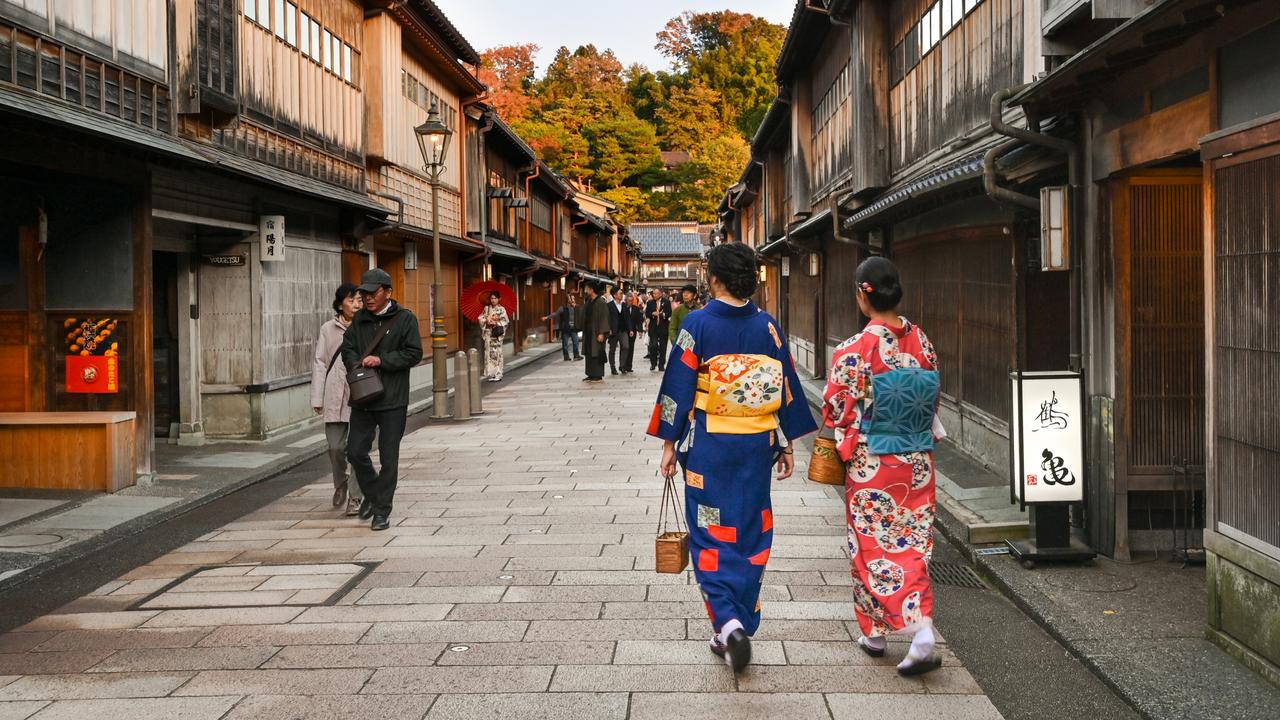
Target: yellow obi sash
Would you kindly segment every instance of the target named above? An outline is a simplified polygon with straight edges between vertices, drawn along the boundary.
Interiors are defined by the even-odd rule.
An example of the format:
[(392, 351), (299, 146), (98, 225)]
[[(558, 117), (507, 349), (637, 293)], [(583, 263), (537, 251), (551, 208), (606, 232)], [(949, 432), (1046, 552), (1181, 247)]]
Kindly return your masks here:
[(781, 409), (784, 392), (784, 375), (781, 361), (768, 356), (752, 354), (726, 354), (713, 357), (699, 367), (695, 407), (705, 412), (707, 431), (712, 433), (735, 434), (751, 434), (773, 430), (778, 427), (776, 413)]

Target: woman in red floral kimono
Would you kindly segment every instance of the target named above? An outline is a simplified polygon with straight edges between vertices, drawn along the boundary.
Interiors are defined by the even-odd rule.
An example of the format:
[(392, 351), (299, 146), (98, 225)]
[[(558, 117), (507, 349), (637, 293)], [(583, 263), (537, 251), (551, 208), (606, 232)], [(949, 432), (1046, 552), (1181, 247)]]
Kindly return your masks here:
[(857, 644), (875, 658), (885, 654), (887, 633), (905, 630), (915, 632), (910, 650), (897, 669), (903, 675), (918, 675), (940, 667), (931, 621), (933, 597), (927, 566), (931, 553), (935, 498), (933, 445), (943, 434), (935, 416), (939, 389), (936, 352), (921, 329), (895, 313), (903, 294), (896, 267), (886, 258), (870, 258), (857, 268), (855, 293), (861, 312), (871, 320), (862, 332), (837, 347), (824, 396), (824, 423), (834, 430), (840, 456), (846, 463), (846, 515), (857, 619), (862, 632)]

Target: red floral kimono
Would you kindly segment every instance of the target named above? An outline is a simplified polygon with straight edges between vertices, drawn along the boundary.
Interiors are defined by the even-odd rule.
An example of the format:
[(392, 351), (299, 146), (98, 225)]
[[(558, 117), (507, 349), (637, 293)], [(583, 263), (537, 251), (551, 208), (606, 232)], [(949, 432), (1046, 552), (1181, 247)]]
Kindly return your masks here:
[(918, 327), (901, 318), (902, 327), (893, 327), (876, 320), (836, 349), (825, 393), (823, 418), (827, 427), (833, 428), (841, 459), (846, 461), (846, 515), (857, 619), (864, 636), (883, 636), (892, 631), (909, 629), (931, 615), (933, 598), (927, 566), (933, 548), (932, 528), (935, 512), (934, 458), (931, 450), (879, 455), (869, 452), (862, 421), (872, 413), (874, 376), (896, 370), (937, 370), (937, 358), (933, 346)]

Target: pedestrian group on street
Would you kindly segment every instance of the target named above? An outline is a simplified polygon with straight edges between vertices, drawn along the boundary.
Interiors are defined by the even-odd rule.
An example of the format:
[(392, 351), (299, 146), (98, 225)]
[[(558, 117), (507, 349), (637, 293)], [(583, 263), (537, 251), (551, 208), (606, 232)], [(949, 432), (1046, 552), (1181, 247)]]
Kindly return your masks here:
[[(795, 443), (820, 429), (810, 410), (785, 337), (777, 321), (750, 301), (759, 284), (754, 250), (734, 242), (710, 248), (706, 260), (711, 300), (702, 306), (696, 286), (685, 286), (675, 302), (657, 288), (642, 305), (636, 294), (588, 281), (582, 307), (573, 295), (546, 317), (560, 334), (563, 361), (583, 360), (587, 383), (603, 383), (606, 361), (612, 375), (632, 374), (636, 344), (645, 337), (650, 371), (664, 374), (646, 432), (663, 440), (660, 473), (670, 485), (680, 474), (684, 485), (687, 555), (680, 555), (679, 571), (691, 560), (711, 626), (710, 650), (739, 673), (751, 662), (751, 639), (762, 623), (760, 593), (775, 528), (769, 494), (774, 468), (780, 481), (793, 475)], [(928, 572), (935, 507), (934, 443), (946, 435), (936, 415), (940, 387), (937, 354), (922, 329), (896, 313), (904, 292), (894, 263), (878, 256), (859, 265), (852, 293), (858, 310), (868, 321), (864, 329), (836, 348), (822, 401), (821, 434), (833, 448), (836, 483), (843, 477), (848, 549), (853, 580), (850, 599), (861, 633), (856, 645), (870, 657), (884, 656), (891, 632), (911, 632), (911, 646), (897, 668), (902, 675), (919, 675), (941, 666), (932, 629), (933, 594)], [(323, 419), (334, 484), (333, 506), (368, 521), (373, 531), (389, 529), (398, 474), (398, 455), (407, 420), (410, 371), (423, 357), (417, 318), (392, 298), (391, 276), (377, 267), (363, 274), (360, 285), (343, 284), (334, 292), (334, 318), (323, 325), (316, 340), (311, 405)], [(496, 292), (478, 317), (485, 348), (485, 378), (497, 382), (503, 375), (502, 340), (511, 321)], [(376, 435), (382, 467), (376, 470), (369, 455)], [(824, 456), (814, 453), (809, 474)]]

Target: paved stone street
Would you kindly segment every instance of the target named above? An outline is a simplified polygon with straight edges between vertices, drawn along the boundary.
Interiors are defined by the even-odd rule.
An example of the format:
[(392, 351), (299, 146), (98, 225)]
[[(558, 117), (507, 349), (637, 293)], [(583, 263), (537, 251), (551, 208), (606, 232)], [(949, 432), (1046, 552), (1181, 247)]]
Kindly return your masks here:
[(776, 536), (763, 595), (764, 623), (755, 641), (755, 664), (738, 678), (707, 650), (708, 626), (693, 576), (653, 573), (653, 544), (662, 482), (657, 478), (658, 442), (643, 435), (659, 377), (644, 370), (590, 387), (580, 383), (581, 365), (556, 360), (485, 398), (486, 416), (468, 423), (427, 427), (406, 438), (392, 530), (378, 533), (330, 508), (331, 484), (327, 477), (127, 574), (57, 611), (0, 638), (0, 720), (84, 718), (545, 718), (861, 718), (870, 714), (927, 718), (1000, 718), (999, 714), (944, 644), (944, 668), (921, 679), (901, 679), (893, 668), (906, 646), (897, 642), (884, 660), (872, 660), (856, 650), (841, 504), (834, 490), (795, 478), (775, 486)]

